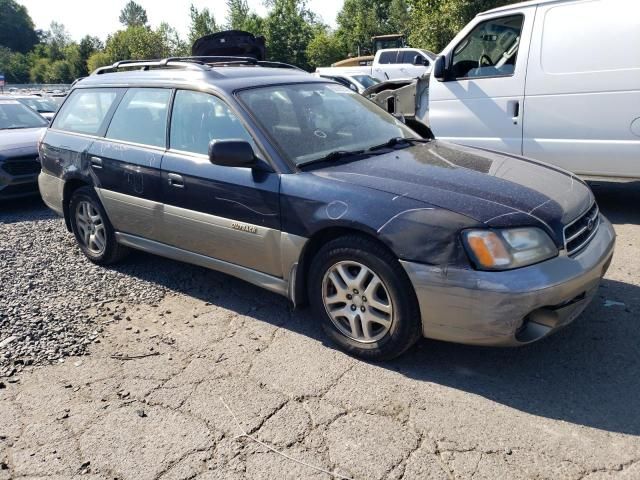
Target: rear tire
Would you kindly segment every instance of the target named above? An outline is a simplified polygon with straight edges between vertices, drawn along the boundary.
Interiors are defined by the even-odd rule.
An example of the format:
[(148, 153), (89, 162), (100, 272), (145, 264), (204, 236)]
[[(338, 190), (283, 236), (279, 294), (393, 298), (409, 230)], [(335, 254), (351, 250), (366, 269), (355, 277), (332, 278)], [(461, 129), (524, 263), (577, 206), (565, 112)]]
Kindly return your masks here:
[(309, 297), (312, 307), (321, 319), (324, 331), (339, 347), (349, 353), (367, 360), (386, 360), (399, 356), (411, 347), (421, 336), (421, 323), (418, 302), (412, 285), (396, 257), (384, 247), (373, 240), (360, 235), (350, 235), (332, 240), (321, 248), (310, 265)]
[(71, 197), (69, 207), (69, 217), (72, 231), (81, 250), (90, 261), (99, 265), (106, 265), (114, 263), (123, 258), (128, 252), (127, 248), (117, 243), (115, 236), (115, 232), (99, 199), (92, 187), (84, 186), (74, 191)]

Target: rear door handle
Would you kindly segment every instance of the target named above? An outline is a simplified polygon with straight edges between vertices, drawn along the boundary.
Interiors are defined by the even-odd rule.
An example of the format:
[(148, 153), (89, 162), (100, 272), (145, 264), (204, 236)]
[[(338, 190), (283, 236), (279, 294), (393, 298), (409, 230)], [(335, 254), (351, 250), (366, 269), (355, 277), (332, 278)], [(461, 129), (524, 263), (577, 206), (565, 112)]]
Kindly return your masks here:
[(102, 159), (98, 157), (92, 156), (90, 159), (91, 166), (96, 169), (102, 169), (103, 165), (103, 163)]
[(168, 184), (171, 186), (178, 188), (184, 188), (184, 180), (182, 176), (178, 174), (173, 173), (169, 173), (168, 176)]

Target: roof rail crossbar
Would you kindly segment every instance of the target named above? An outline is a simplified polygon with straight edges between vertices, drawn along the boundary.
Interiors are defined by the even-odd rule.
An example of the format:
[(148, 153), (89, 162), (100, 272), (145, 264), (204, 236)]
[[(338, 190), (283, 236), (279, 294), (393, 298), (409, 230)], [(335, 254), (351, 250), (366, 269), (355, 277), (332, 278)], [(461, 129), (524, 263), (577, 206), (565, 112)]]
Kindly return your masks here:
[(123, 68), (129, 68), (140, 67), (140, 70), (148, 70), (153, 67), (165, 68), (169, 66), (176, 67), (206, 69), (212, 66), (235, 65), (251, 65), (280, 68), (288, 68), (303, 71), (301, 68), (287, 63), (271, 61), (260, 61), (252, 57), (232, 56), (190, 56), (188, 57), (170, 57), (162, 59), (144, 60), (124, 60), (116, 62), (111, 65), (98, 68), (92, 73), (95, 75), (116, 71)]

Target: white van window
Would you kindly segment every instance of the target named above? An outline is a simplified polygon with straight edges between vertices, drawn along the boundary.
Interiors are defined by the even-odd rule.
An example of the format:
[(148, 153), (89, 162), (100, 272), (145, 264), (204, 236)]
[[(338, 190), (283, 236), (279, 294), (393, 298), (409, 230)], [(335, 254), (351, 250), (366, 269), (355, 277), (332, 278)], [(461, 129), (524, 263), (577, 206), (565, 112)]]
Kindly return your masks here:
[(493, 19), (480, 23), (456, 46), (453, 52), (452, 69), (454, 77), (458, 79), (480, 77), (496, 77), (513, 75), (515, 67), (524, 17), (523, 15), (513, 15)]
[[(608, 0), (604, 1), (573, 3), (550, 8), (545, 15), (541, 53), (543, 71), (550, 74), (587, 73), (640, 68), (640, 3), (636, 0)], [(579, 22), (574, 21), (579, 18)]]

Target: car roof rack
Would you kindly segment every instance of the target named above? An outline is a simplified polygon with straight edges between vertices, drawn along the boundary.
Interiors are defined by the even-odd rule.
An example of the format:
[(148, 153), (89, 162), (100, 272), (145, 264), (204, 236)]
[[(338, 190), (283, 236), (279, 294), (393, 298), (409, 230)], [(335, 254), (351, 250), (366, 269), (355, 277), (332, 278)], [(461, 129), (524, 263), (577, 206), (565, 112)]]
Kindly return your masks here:
[(109, 66), (100, 67), (94, 71), (92, 75), (97, 75), (114, 72), (123, 69), (127, 69), (138, 68), (144, 71), (161, 68), (179, 68), (205, 70), (209, 70), (213, 67), (218, 67), (244, 65), (255, 66), (278, 68), (285, 68), (305, 71), (296, 66), (282, 62), (266, 61), (258, 60), (252, 57), (230, 56), (189, 56), (187, 57), (170, 57), (162, 59), (144, 60), (124, 60), (116, 62)]

